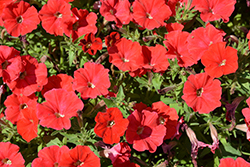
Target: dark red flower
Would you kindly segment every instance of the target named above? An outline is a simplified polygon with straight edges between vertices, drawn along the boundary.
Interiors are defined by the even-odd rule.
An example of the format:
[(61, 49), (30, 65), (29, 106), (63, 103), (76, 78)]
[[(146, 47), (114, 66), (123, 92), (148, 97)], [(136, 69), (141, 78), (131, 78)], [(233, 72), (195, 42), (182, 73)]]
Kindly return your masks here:
[(23, 157), (19, 151), (19, 147), (16, 145), (9, 142), (0, 142), (0, 166), (5, 167), (25, 167), (24, 162), (25, 164), (25, 159), (24, 161)]
[(164, 137), (166, 133), (166, 129), (164, 125), (160, 124), (157, 123), (158, 119), (158, 114), (155, 112), (151, 112), (147, 110), (143, 110), (140, 112), (136, 110), (128, 117), (129, 123), (128, 128), (126, 132), (126, 137), (127, 141), (129, 144), (133, 144), (133, 148), (138, 151), (143, 151), (147, 150), (151, 153), (155, 152), (157, 148), (157, 146), (160, 146), (163, 142)]
[(164, 25), (164, 20), (168, 19), (171, 15), (171, 13), (172, 13), (170, 9), (165, 3), (165, 1), (161, 0), (135, 0), (133, 3), (133, 17), (136, 23), (145, 28), (152, 30), (155, 28), (159, 28), (159, 27)]
[(60, 166), (75, 167), (75, 166), (80, 167), (88, 166), (89, 167), (100, 167), (100, 160), (91, 150), (88, 146), (84, 146), (78, 145), (77, 146), (68, 152), (64, 153), (61, 157)]
[(27, 110), (29, 108), (36, 110), (37, 101), (37, 97), (33, 94), (28, 97), (23, 95), (21, 96), (22, 95), (11, 94), (13, 95), (9, 95), (5, 101), (4, 104), (6, 107), (5, 113), (6, 117), (6, 119), (10, 121), (14, 124), (18, 123), (16, 122), (23, 118), (23, 110)]
[(204, 22), (213, 21), (221, 19), (225, 22), (228, 22), (229, 20), (230, 15), (232, 14), (235, 8), (234, 5), (236, 4), (236, 0), (195, 0), (191, 3), (196, 7), (194, 8), (198, 10), (201, 12), (200, 16), (201, 18)]
[(20, 55), (20, 52), (13, 48), (14, 47), (10, 47), (2, 45), (0, 47), (0, 77), (3, 77), (3, 81), (6, 82), (10, 82), (18, 78), (19, 74), (23, 69), (22, 63)]
[(43, 63), (38, 63), (37, 60), (29, 55), (25, 55), (27, 56), (21, 56), (22, 60), (23, 68), (24, 66), (23, 71), (21, 71), (19, 76), (16, 80), (9, 82), (7, 82), (7, 84), (12, 91), (12, 92), (16, 94), (28, 96), (38, 91), (38, 92), (42, 90), (43, 85), (47, 84), (47, 68), (45, 64)]
[(189, 51), (194, 59), (195, 60), (200, 60), (206, 50), (208, 50), (209, 46), (212, 44), (219, 42), (223, 42), (223, 36), (226, 34), (221, 30), (219, 30), (215, 28), (212, 24), (207, 24), (205, 28), (201, 27), (198, 28), (192, 31), (187, 40), (188, 41), (188, 45)]
[(54, 167), (61, 166), (60, 163), (61, 158), (62, 154), (66, 153), (70, 151), (68, 147), (66, 146), (64, 146), (60, 147), (56, 145), (51, 145), (53, 146), (43, 148), (43, 149), (38, 152), (38, 158), (34, 159), (32, 163), (32, 166), (35, 167), (47, 167), (52, 166)]
[(74, 91), (72, 87), (73, 83), (73, 78), (70, 76), (66, 74), (57, 74), (59, 75), (54, 75), (49, 77), (48, 79), (48, 83), (45, 85), (44, 86), (42, 92), (41, 90), (42, 95), (48, 91), (54, 88), (60, 88), (64, 89), (68, 91)]
[(68, 25), (64, 23), (70, 19), (72, 19), (71, 16), (72, 13), (70, 9), (71, 7), (72, 6), (63, 0), (48, 0), (47, 4), (43, 5), (42, 9), (39, 11), (39, 15), (41, 19), (43, 28), (45, 29), (47, 33), (54, 34), (55, 36), (59, 35), (62, 36), (64, 32), (64, 30), (67, 26)]
[(24, 109), (21, 111), (23, 116), (19, 121), (18, 119), (17, 126), (17, 131), (22, 137), (22, 138), (28, 142), (30, 142), (30, 141), (38, 136), (37, 134), (38, 132), (38, 119), (36, 113), (36, 109), (31, 108), (33, 107), (29, 107), (26, 109)]
[(218, 79), (214, 79), (211, 77), (206, 73), (202, 73), (194, 75), (190, 75), (184, 85), (183, 94), (182, 99), (184, 99), (188, 106), (192, 108), (194, 111), (198, 111), (200, 114), (207, 113), (208, 113), (212, 111), (216, 108), (221, 106), (221, 102), (220, 102), (222, 91), (222, 89), (220, 85), (221, 83)]
[(171, 138), (176, 134), (177, 130), (178, 119), (179, 117), (175, 109), (174, 108), (170, 108), (169, 106), (165, 104), (161, 101), (160, 101), (152, 104), (152, 111), (157, 112), (158, 114), (158, 124), (161, 124), (165, 126), (166, 128), (166, 134), (164, 138), (165, 141), (165, 139), (169, 139)]
[(13, 36), (17, 37), (20, 35), (24, 35), (32, 31), (37, 28), (37, 26), (40, 22), (36, 8), (34, 6), (30, 6), (30, 4), (26, 2), (22, 1), (21, 1), (17, 3), (12, 3), (5, 7), (2, 14), (2, 19), (4, 23), (4, 26), (9, 34)]
[(128, 0), (101, 0), (102, 6), (101, 4), (100, 10), (100, 14), (106, 19), (104, 20), (111, 21), (115, 21), (117, 26), (120, 27), (122, 27), (122, 25), (127, 24), (130, 22), (132, 18), (130, 10), (130, 6), (131, 6)]
[(188, 43), (187, 41), (189, 34), (188, 32), (183, 32), (179, 30), (175, 30), (177, 31), (172, 31), (165, 35), (165, 41), (163, 41), (168, 50), (167, 54), (166, 54), (169, 59), (177, 58), (178, 61), (178, 65), (181, 67), (187, 67), (197, 63), (197, 62), (189, 52)]
[(138, 42), (134, 42), (125, 38), (120, 38), (122, 39), (118, 41), (108, 50), (109, 56), (109, 62), (113, 64), (123, 71), (134, 71), (138, 69), (143, 66), (144, 60), (142, 53), (140, 44)]
[(220, 159), (220, 162), (219, 167), (250, 167), (250, 163), (244, 160), (243, 158), (239, 157), (235, 160), (232, 158), (224, 158)]
[(99, 112), (98, 113), (95, 118), (96, 126), (95, 124), (94, 131), (98, 137), (102, 137), (104, 143), (109, 144), (119, 143), (121, 135), (122, 136), (123, 136), (127, 128), (128, 124), (129, 123), (127, 119), (124, 119), (122, 114), (120, 110), (117, 108), (108, 108), (105, 113)]
[(95, 38), (95, 36), (91, 33), (90, 33), (86, 35), (85, 34), (84, 39), (80, 40), (80, 44), (78, 45), (82, 46), (83, 51), (89, 53), (91, 55), (95, 55), (97, 51), (97, 50), (101, 50), (102, 48), (102, 40), (99, 38)]
[(107, 47), (107, 49), (108, 49), (116, 43), (120, 38), (120, 34), (117, 32), (111, 32), (109, 36), (108, 34), (105, 38), (105, 43)]
[(96, 24), (97, 16), (95, 13), (91, 12), (90, 13), (85, 9), (81, 9), (73, 8), (72, 10), (73, 18), (66, 21), (65, 20), (65, 24), (67, 24), (67, 26), (64, 26), (64, 33), (68, 36), (70, 37), (71, 36), (73, 40), (74, 41), (81, 36), (85, 34), (93, 33), (94, 35), (97, 31), (97, 28), (95, 24)]
[(108, 87), (109, 89), (111, 83), (110, 82), (108, 72), (110, 71), (107, 69), (105, 69), (103, 65), (89, 62), (88, 62), (84, 64), (84, 68), (81, 68), (77, 70), (74, 72), (73, 89), (76, 90), (81, 93), (81, 97), (84, 99), (91, 98), (95, 98), (100, 95), (104, 95), (108, 94)]
[(238, 68), (238, 61), (237, 50), (229, 46), (225, 47), (226, 46), (226, 42), (218, 42), (220, 43), (211, 44), (206, 52), (205, 51), (201, 59), (202, 64), (205, 66), (205, 72), (209, 75), (217, 78), (223, 76), (221, 75), (225, 75), (236, 72), (236, 71)]
[(44, 126), (58, 130), (60, 130), (64, 128), (68, 130), (71, 126), (70, 118), (74, 116), (77, 116), (77, 111), (82, 110), (84, 106), (83, 102), (81, 101), (73, 91), (69, 92), (63, 89), (52, 89), (44, 94), (44, 95), (46, 102), (37, 105), (37, 115), (40, 121), (40, 125)]

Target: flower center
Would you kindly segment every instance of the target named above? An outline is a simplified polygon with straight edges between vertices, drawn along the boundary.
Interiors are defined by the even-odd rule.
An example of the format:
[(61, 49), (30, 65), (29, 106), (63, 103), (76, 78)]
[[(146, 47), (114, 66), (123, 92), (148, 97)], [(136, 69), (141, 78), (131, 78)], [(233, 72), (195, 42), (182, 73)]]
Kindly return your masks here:
[(24, 79), (27, 74), (27, 72), (25, 70), (23, 73), (22, 71), (19, 77), (20, 79)]
[(23, 21), (23, 20), (22, 16), (18, 16), (16, 19), (17, 23), (22, 23)]
[(73, 164), (75, 165), (73, 166), (80, 166), (84, 164), (84, 162), (82, 162), (79, 160)]
[(89, 42), (86, 44), (86, 47), (87, 49), (91, 47), (92, 44)]
[(62, 18), (63, 15), (59, 12), (58, 11), (53, 15), (58, 18)]
[(11, 160), (10, 160), (7, 158), (6, 158), (2, 160), (3, 163), (9, 165), (13, 164), (12, 163)]
[(159, 123), (163, 125), (165, 123), (165, 119), (161, 116), (160, 115), (159, 122)]
[(146, 13), (146, 17), (149, 19), (153, 19), (153, 17), (148, 13)]
[(203, 92), (203, 88), (201, 88), (196, 91), (198, 97), (201, 97)]
[(129, 62), (129, 60), (124, 58), (121, 58), (124, 63), (127, 62)]
[(142, 133), (144, 129), (143, 127), (138, 127), (137, 132), (138, 135), (142, 134)]
[(78, 21), (74, 23), (73, 26), (73, 30), (76, 31), (78, 29), (79, 23)]
[(115, 121), (113, 119), (112, 121), (108, 121), (107, 126), (109, 127), (113, 127), (111, 126), (115, 125)]
[(54, 165), (54, 167), (58, 167), (59, 163), (58, 165), (58, 162), (55, 162)]
[(24, 109), (28, 107), (26, 103), (24, 103), (19, 106), (20, 110)]
[(5, 69), (7, 69), (8, 63), (8, 61), (6, 60), (1, 64), (2, 66), (3, 71)]
[(114, 13), (114, 12), (111, 8), (109, 11), (112, 16)]
[(55, 116), (58, 118), (66, 116), (59, 113), (55, 113)]
[(95, 88), (95, 85), (90, 82), (87, 83), (89, 88)]
[(219, 66), (225, 66), (226, 62), (226, 59), (224, 59)]

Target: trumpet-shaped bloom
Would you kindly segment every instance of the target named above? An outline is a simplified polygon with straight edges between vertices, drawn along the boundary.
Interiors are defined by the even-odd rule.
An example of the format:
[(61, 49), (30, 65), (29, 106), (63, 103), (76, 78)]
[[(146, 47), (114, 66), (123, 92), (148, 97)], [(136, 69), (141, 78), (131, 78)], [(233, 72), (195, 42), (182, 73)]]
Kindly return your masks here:
[(222, 89), (220, 85), (221, 83), (218, 79), (214, 79), (211, 77), (206, 73), (202, 73), (194, 75), (190, 75), (184, 85), (183, 94), (182, 99), (184, 99), (188, 106), (192, 108), (194, 111), (198, 111), (200, 114), (204, 113), (208, 113), (212, 111), (216, 108), (221, 106), (221, 102), (220, 102), (222, 91)]
[(37, 114), (40, 121), (40, 125), (44, 126), (58, 130), (65, 128), (65, 129), (69, 129), (71, 126), (70, 118), (74, 116), (77, 116), (77, 111), (82, 110), (84, 106), (83, 102), (81, 101), (73, 91), (69, 92), (63, 89), (52, 89), (44, 94), (44, 95), (46, 102), (37, 105)]
[(103, 65), (89, 62), (88, 62), (84, 64), (84, 68), (81, 68), (77, 70), (74, 72), (73, 89), (76, 90), (81, 93), (81, 97), (84, 99), (91, 98), (95, 98), (100, 95), (107, 95), (109, 91), (108, 92), (108, 87), (109, 89), (111, 83), (110, 82), (108, 72), (110, 71), (107, 69), (105, 69)]
[(219, 167), (250, 167), (250, 163), (244, 160), (243, 158), (239, 157), (235, 160), (232, 158), (224, 158), (220, 159), (220, 162)]

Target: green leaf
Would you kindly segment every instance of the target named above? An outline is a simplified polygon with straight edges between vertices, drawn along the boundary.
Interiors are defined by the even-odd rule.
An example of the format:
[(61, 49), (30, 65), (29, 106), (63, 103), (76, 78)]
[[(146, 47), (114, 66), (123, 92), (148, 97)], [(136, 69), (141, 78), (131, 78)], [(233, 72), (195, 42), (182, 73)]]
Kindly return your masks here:
[(153, 79), (152, 77), (152, 81), (153, 87), (157, 90), (159, 90), (161, 87), (162, 81), (163, 83), (162, 75), (158, 73), (155, 73)]
[(117, 107), (117, 105), (115, 104), (113, 100), (109, 99), (107, 99), (103, 97), (102, 99), (103, 99), (108, 108), (115, 107)]
[(70, 49), (68, 55), (69, 53), (69, 66), (72, 66), (73, 61), (75, 57), (75, 53), (74, 52), (72, 49)]
[(120, 85), (117, 95), (116, 100), (116, 102), (121, 102), (125, 97), (125, 96), (122, 86)]
[(225, 153), (222, 154), (227, 155), (230, 157), (241, 156), (241, 152), (233, 147), (232, 147), (230, 143), (227, 142), (225, 138), (220, 138), (220, 142), (221, 142), (224, 148)]
[(45, 145), (48, 147), (54, 145), (62, 146), (63, 145), (61, 141), (57, 138), (53, 139), (48, 143)]

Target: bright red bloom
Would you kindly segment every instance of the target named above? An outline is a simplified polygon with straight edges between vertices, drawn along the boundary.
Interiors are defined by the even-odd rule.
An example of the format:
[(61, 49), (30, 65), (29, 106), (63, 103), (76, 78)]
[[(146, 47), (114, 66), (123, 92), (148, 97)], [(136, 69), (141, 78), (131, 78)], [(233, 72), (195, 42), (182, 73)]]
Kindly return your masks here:
[(15, 1), (16, 0), (1, 0), (0, 3), (0, 18), (1, 16), (3, 11), (6, 6), (11, 3)]
[(147, 150), (151, 153), (155, 152), (157, 148), (157, 146), (160, 146), (163, 142), (164, 137), (166, 133), (166, 129), (164, 125), (160, 124), (157, 123), (158, 119), (158, 114), (155, 112), (151, 112), (147, 110), (143, 110), (140, 112), (136, 110), (128, 117), (129, 123), (128, 128), (126, 132), (126, 137), (127, 141), (129, 144), (133, 144), (133, 148), (138, 151), (143, 151)]
[(22, 66), (20, 54), (20, 52), (15, 49), (15, 48), (2, 45), (0, 47), (0, 77), (3, 77), (3, 81), (6, 82), (10, 82), (15, 79), (18, 78), (19, 74), (21, 71), (23, 67)]
[(24, 162), (25, 164), (25, 159), (24, 161), (23, 157), (19, 151), (19, 147), (16, 145), (9, 142), (0, 142), (0, 166), (5, 167), (25, 167)]
[(111, 21), (115, 21), (117, 26), (119, 27), (123, 27), (121, 26), (127, 24), (131, 21), (132, 18), (130, 10), (130, 6), (131, 6), (129, 1), (127, 0), (101, 0), (102, 6), (101, 4), (100, 10), (100, 14), (106, 19), (104, 20)]
[(240, 157), (239, 157), (235, 160), (232, 158), (224, 158), (220, 159), (220, 162), (219, 167), (250, 167), (250, 163), (249, 163), (242, 158)]
[(97, 31), (97, 28), (95, 24), (96, 24), (97, 16), (95, 13), (91, 12), (90, 13), (85, 9), (81, 9), (73, 8), (72, 10), (73, 18), (68, 20), (69, 21), (65, 21), (65, 24), (67, 24), (67, 28), (65, 25), (64, 29), (64, 33), (68, 36), (70, 37), (71, 36), (73, 40), (74, 41), (81, 36), (85, 34), (93, 33), (94, 35)]
[(182, 31), (184, 27), (182, 24), (178, 23), (167, 23), (169, 24), (165, 24), (167, 25), (165, 26), (168, 32), (173, 31), (179, 30)]
[(152, 104), (152, 111), (157, 112), (158, 114), (158, 124), (161, 124), (165, 126), (166, 128), (166, 134), (164, 138), (165, 141), (165, 139), (169, 139), (171, 138), (175, 135), (177, 131), (176, 127), (177, 127), (179, 117), (175, 109), (174, 108), (170, 108), (169, 106), (165, 104), (161, 101), (160, 101)]
[(43, 63), (38, 63), (37, 60), (29, 55), (25, 55), (27, 56), (22, 56), (21, 55), (22, 63), (24, 67), (19, 76), (16, 80), (9, 82), (7, 82), (7, 84), (12, 91), (13, 93), (21, 95), (22, 94), (26, 96), (28, 96), (38, 91), (38, 92), (42, 90), (43, 85), (47, 84), (47, 68), (45, 64)]
[(236, 71), (238, 68), (238, 61), (237, 50), (229, 46), (225, 47), (226, 43), (227, 42), (221, 42), (213, 44), (212, 44), (208, 49), (203, 55), (201, 59), (202, 64), (205, 66), (205, 72), (209, 75), (217, 78), (223, 76), (221, 75), (225, 75), (236, 72)]
[(44, 126), (58, 130), (60, 130), (64, 128), (68, 130), (71, 126), (70, 118), (74, 116), (77, 116), (77, 112), (78, 110), (82, 110), (84, 106), (83, 102), (80, 100), (74, 92), (69, 92), (63, 89), (52, 89), (44, 94), (44, 95), (46, 102), (37, 105), (37, 114), (40, 121), (40, 125)]
[(83, 51), (89, 53), (91, 55), (95, 55), (97, 51), (97, 50), (101, 50), (102, 48), (102, 40), (99, 38), (95, 38), (95, 36), (91, 33), (90, 33), (86, 35), (85, 34), (84, 39), (80, 40), (80, 44), (78, 45), (82, 46)]
[(108, 87), (109, 89), (111, 83), (110, 82), (108, 72), (110, 71), (107, 69), (105, 69), (103, 65), (89, 62), (88, 62), (84, 64), (84, 68), (81, 68), (77, 70), (74, 72), (73, 89), (76, 90), (81, 93), (81, 97), (84, 99), (91, 98), (95, 98), (100, 95), (104, 95), (108, 94)]
[(63, 0), (48, 0), (47, 4), (45, 4), (39, 12), (40, 20), (41, 18), (43, 28), (45, 29), (47, 33), (54, 34), (55, 36), (59, 35), (62, 36), (64, 32), (64, 30), (67, 26), (67, 24), (65, 24), (65, 22), (72, 18), (71, 17), (71, 13), (72, 13), (70, 9), (71, 7), (72, 6)]
[(194, 8), (198, 10), (201, 12), (200, 16), (203, 21), (205, 22), (209, 21), (213, 21), (221, 19), (225, 22), (229, 22), (229, 18), (233, 12), (235, 8), (234, 5), (236, 4), (236, 0), (194, 0), (192, 4), (193, 5), (196, 7)]
[[(248, 38), (246, 39), (250, 39), (250, 31), (248, 32), (246, 37)], [(250, 41), (248, 41), (248, 45), (250, 49)]]
[(116, 43), (120, 38), (120, 34), (117, 32), (111, 32), (109, 36), (108, 34), (105, 38), (105, 43), (107, 47), (107, 49), (108, 49)]
[(188, 45), (189, 51), (194, 59), (195, 60), (200, 60), (206, 50), (208, 50), (209, 46), (212, 44), (219, 42), (223, 42), (223, 37), (225, 34), (226, 33), (221, 30), (216, 29), (212, 24), (207, 24), (205, 28), (201, 27), (198, 28), (192, 31), (187, 40), (188, 40)]
[(28, 108), (23, 110), (22, 111), (23, 118), (19, 119), (17, 123), (17, 131), (22, 137), (22, 138), (28, 142), (30, 142), (30, 141), (38, 136), (37, 134), (38, 132), (38, 119), (36, 113), (36, 109), (34, 109), (31, 107)]
[(60, 88), (64, 89), (68, 91), (74, 91), (72, 87), (73, 85), (73, 78), (70, 76), (66, 74), (57, 74), (59, 75), (54, 75), (49, 77), (48, 79), (48, 83), (45, 85), (44, 86), (42, 92), (41, 90), (42, 95), (48, 91), (54, 88)]
[(100, 160), (91, 150), (88, 146), (84, 146), (78, 145), (77, 146), (68, 152), (64, 153), (61, 157), (60, 166), (75, 167), (75, 166), (80, 167), (88, 166), (89, 167), (100, 167)]
[[(247, 126), (246, 125), (247, 129), (246, 131), (247, 137), (247, 138), (250, 142), (250, 135), (249, 137), (250, 131), (250, 108), (244, 108), (242, 111), (242, 113), (245, 118), (246, 119), (244, 119)], [(249, 97), (246, 101), (248, 106), (250, 107), (250, 99)]]
[(123, 118), (123, 116), (121, 112), (118, 108), (108, 108), (105, 113), (99, 112), (98, 113), (95, 118), (96, 126), (95, 124), (94, 131), (98, 137), (102, 137), (104, 143), (109, 144), (119, 143), (121, 135), (122, 136), (123, 136), (127, 128), (129, 122), (128, 120)]
[(18, 2), (20, 3), (12, 3), (5, 7), (5, 8), (2, 14), (2, 19), (4, 23), (4, 26), (9, 34), (13, 36), (17, 37), (20, 35), (24, 35), (32, 31), (37, 28), (37, 26), (40, 22), (36, 8), (34, 6), (30, 6), (30, 4), (26, 2), (22, 1)]
[(184, 85), (183, 94), (182, 99), (184, 99), (188, 106), (192, 108), (196, 113), (197, 110), (200, 114), (207, 113), (208, 113), (212, 111), (216, 108), (221, 106), (221, 102), (220, 102), (222, 91), (222, 89), (220, 85), (221, 83), (218, 79), (214, 79), (211, 77), (206, 73), (202, 73), (194, 75), (190, 75)]
[(125, 38), (120, 38), (122, 39), (118, 41), (108, 50), (109, 56), (109, 62), (113, 64), (123, 71), (134, 71), (143, 66), (144, 60), (142, 53), (140, 44), (138, 42), (134, 42)]
[(70, 151), (68, 147), (66, 146), (64, 146), (60, 147), (56, 145), (51, 145), (53, 146), (43, 148), (43, 149), (38, 152), (38, 158), (34, 159), (32, 163), (32, 166), (35, 167), (48, 167), (52, 166), (54, 167), (61, 166), (60, 163), (61, 158), (62, 154), (66, 153)]
[[(37, 97), (33, 93), (32, 95), (28, 97), (23, 95), (21, 96), (22, 95), (11, 94), (13, 95), (9, 95), (5, 101), (4, 104), (6, 107), (5, 113), (6, 117), (6, 119), (10, 121), (14, 124), (18, 123), (16, 122), (23, 118), (23, 112), (21, 111), (29, 109), (30, 107), (32, 110), (36, 110), (37, 101)], [(27, 111), (23, 111), (25, 112)]]
[(136, 23), (145, 28), (152, 30), (155, 28), (159, 28), (159, 27), (164, 25), (164, 20), (168, 19), (171, 15), (172, 12), (171, 12), (170, 8), (166, 5), (164, 0), (135, 0), (133, 3), (133, 17)]
[(152, 71), (157, 73), (158, 72), (165, 72), (167, 69), (169, 65), (168, 58), (166, 56), (167, 51), (166, 50), (162, 45), (156, 44), (157, 45), (153, 47), (143, 46), (142, 47), (142, 52), (144, 56), (145, 60), (145, 66), (144, 64), (143, 68), (151, 70), (152, 68)]
[(189, 34), (188, 32), (183, 32), (179, 30), (175, 30), (177, 31), (172, 31), (165, 35), (165, 41), (163, 41), (168, 50), (167, 54), (167, 58), (171, 59), (173, 58), (177, 58), (178, 62), (178, 65), (181, 67), (187, 67), (197, 63), (197, 62), (189, 52), (188, 43), (187, 41)]

